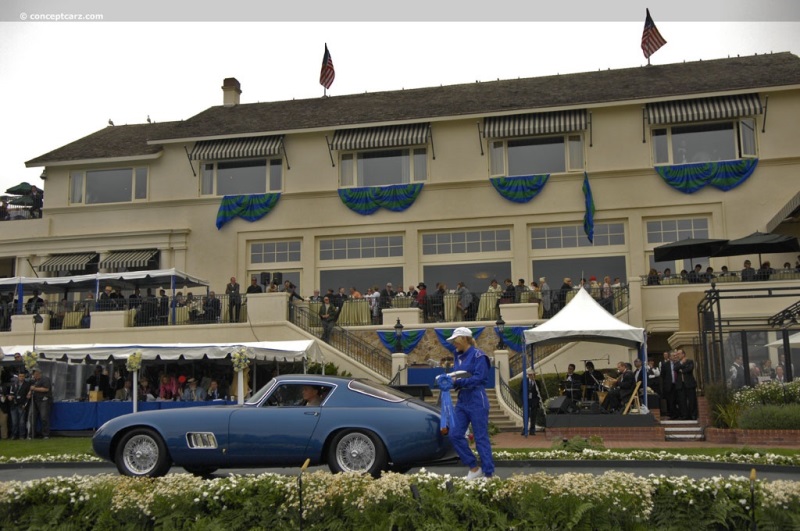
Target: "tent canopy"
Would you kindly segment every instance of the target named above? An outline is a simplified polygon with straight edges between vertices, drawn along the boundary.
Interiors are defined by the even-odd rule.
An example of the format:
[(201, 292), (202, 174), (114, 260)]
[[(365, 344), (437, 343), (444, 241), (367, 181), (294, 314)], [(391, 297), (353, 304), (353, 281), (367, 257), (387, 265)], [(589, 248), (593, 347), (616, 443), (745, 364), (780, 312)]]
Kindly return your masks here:
[[(800, 332), (792, 334), (788, 337), (790, 346), (794, 347), (795, 346), (800, 345)], [(767, 347), (784, 347), (783, 337), (777, 340), (767, 344)]]
[(524, 331), (526, 344), (543, 345), (562, 342), (583, 341), (618, 344), (632, 348), (639, 348), (644, 340), (644, 329), (631, 326), (617, 319), (595, 301), (585, 289), (579, 289), (574, 297), (563, 309), (541, 326)]
[[(153, 344), (84, 344), (62, 345), (38, 345), (36, 351), (46, 359), (55, 360), (66, 358), (70, 360), (82, 360), (86, 359), (94, 361), (125, 360), (136, 351), (141, 352), (143, 361), (159, 360), (164, 361), (183, 359), (189, 360), (212, 359), (224, 359), (231, 353), (241, 348), (245, 348), (249, 359), (270, 361), (279, 360), (295, 361), (305, 359), (316, 361), (322, 361), (321, 351), (316, 341), (312, 340), (292, 341), (223, 343), (206, 344), (196, 343)], [(16, 352), (22, 353), (33, 350), (31, 345), (11, 345), (0, 348), (5, 356), (12, 356)]]
[(41, 293), (64, 293), (68, 291), (95, 291), (107, 285), (120, 289), (133, 289), (160, 288), (169, 289), (174, 277), (176, 287), (186, 287), (209, 286), (207, 281), (173, 268), (168, 269), (118, 273), (101, 273), (86, 275), (55, 277), (14, 277), (0, 279), (0, 291), (15, 290), (22, 286), (23, 293), (30, 294), (33, 290), (37, 290)]

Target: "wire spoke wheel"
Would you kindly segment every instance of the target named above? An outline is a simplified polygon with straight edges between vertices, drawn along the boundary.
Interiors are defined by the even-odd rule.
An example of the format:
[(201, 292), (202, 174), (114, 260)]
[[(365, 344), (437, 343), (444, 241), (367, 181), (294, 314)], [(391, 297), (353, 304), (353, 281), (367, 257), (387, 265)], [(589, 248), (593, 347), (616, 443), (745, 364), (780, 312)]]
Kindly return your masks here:
[(118, 447), (115, 460), (121, 473), (131, 476), (141, 476), (156, 477), (164, 475), (168, 470), (171, 464), (167, 454), (167, 449), (159, 435), (149, 429), (140, 429), (127, 434)]
[(337, 445), (337, 463), (342, 470), (348, 472), (367, 472), (374, 466), (376, 459), (377, 451), (374, 443), (366, 434), (358, 432), (353, 432), (344, 436)]

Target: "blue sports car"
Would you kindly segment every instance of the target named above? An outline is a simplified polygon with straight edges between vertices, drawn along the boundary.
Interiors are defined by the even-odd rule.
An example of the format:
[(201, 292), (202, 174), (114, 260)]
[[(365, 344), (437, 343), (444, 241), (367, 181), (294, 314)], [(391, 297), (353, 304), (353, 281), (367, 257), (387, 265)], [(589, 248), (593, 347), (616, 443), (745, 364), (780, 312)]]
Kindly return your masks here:
[(173, 464), (199, 475), (207, 475), (220, 468), (244, 467), (301, 466), (308, 457), (312, 465), (327, 464), (333, 472), (353, 471), (378, 475), (385, 470), (404, 471), (422, 464), (456, 459), (448, 438), (440, 433), (440, 413), (437, 408), (387, 386), (363, 379), (332, 377), (313, 375), (285, 375), (274, 378), (242, 406), (216, 406), (141, 412), (112, 419), (99, 428), (93, 438), (93, 448), (100, 457), (114, 462), (123, 475), (155, 477), (165, 475)]

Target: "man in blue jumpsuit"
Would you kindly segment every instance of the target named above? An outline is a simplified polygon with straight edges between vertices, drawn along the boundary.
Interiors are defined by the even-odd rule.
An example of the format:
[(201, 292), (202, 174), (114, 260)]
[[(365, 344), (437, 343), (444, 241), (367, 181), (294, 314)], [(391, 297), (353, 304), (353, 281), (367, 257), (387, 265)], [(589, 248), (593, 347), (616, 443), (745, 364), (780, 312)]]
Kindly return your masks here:
[[(455, 329), (448, 341), (452, 342), (457, 351), (454, 362), (454, 371), (466, 371), (470, 376), (454, 380), (453, 388), (458, 391), (458, 398), (455, 410), (455, 425), (449, 434), (453, 446), (462, 462), (471, 468), (466, 478), (470, 480), (484, 477), (493, 477), (494, 469), (491, 446), (488, 432), (489, 404), (485, 388), (488, 383), (490, 374), (490, 362), (486, 354), (477, 348), (471, 330), (465, 327), (460, 327)], [(476, 446), (481, 462), (481, 467), (478, 466), (477, 460), (468, 443), (465, 434), (469, 424), (471, 424)]]

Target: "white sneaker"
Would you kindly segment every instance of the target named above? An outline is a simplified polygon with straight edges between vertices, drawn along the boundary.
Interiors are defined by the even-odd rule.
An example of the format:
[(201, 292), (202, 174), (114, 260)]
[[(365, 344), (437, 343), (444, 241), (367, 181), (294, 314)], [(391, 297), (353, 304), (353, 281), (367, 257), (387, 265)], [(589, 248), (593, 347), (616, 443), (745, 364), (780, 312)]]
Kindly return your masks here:
[(466, 477), (467, 480), (473, 480), (481, 478), (485, 477), (484, 476), (484, 474), (481, 468), (477, 468), (479, 469), (475, 471), (469, 471)]

